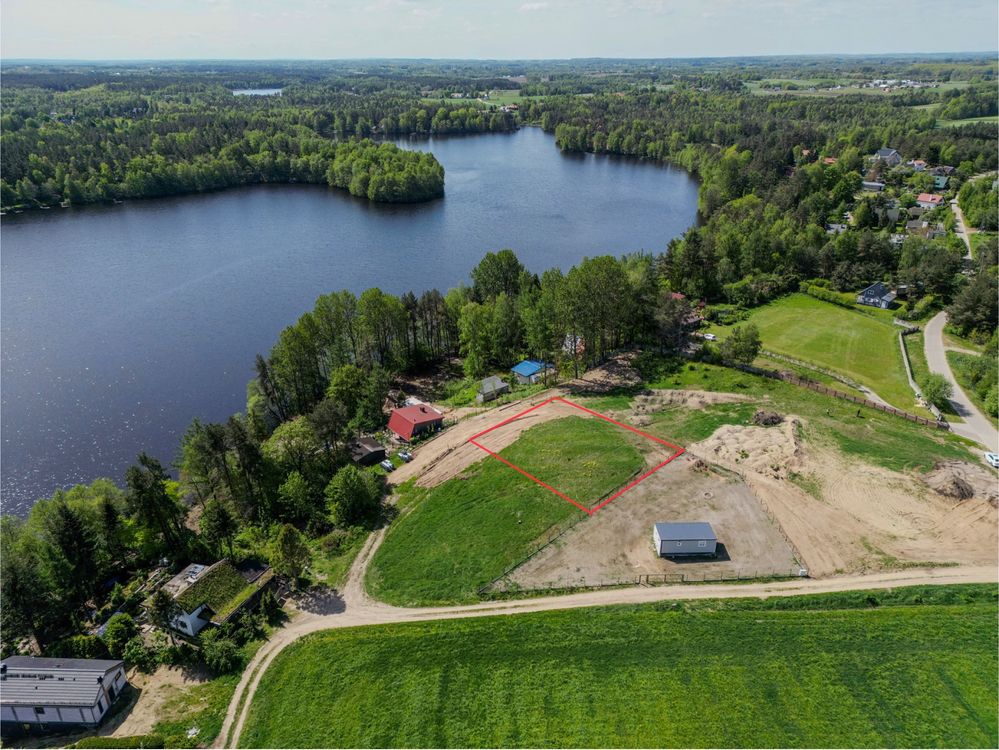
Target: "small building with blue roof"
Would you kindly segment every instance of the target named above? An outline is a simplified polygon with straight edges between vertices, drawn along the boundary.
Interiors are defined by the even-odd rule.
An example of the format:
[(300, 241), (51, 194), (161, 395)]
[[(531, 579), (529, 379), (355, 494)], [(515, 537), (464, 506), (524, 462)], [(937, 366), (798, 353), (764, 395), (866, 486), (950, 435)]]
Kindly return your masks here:
[(523, 361), (511, 368), (511, 372), (516, 376), (518, 382), (522, 384), (533, 384), (542, 380), (546, 374), (553, 369), (549, 364), (539, 360), (528, 359)]

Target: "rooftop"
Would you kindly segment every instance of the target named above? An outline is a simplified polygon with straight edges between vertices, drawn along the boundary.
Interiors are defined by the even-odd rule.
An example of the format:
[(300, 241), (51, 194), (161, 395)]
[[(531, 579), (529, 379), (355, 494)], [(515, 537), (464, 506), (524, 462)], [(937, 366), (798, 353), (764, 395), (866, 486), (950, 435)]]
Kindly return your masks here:
[(658, 532), (660, 539), (679, 540), (717, 540), (710, 523), (704, 522), (672, 522), (670, 523), (656, 523), (655, 528)]
[(525, 360), (510, 368), (513, 372), (524, 377), (529, 377), (534, 375), (549, 367), (545, 362), (537, 360)]
[(272, 577), (272, 573), (267, 567), (252, 565), (247, 567), (245, 571), (240, 571), (228, 560), (222, 560), (205, 569), (202, 565), (202, 570), (194, 582), (189, 584), (174, 597), (178, 604), (188, 613), (193, 612), (203, 604), (213, 611), (212, 621), (217, 622), (223, 621), (239, 608), (254, 592)]
[(103, 693), (98, 680), (124, 663), (119, 660), (63, 659), (20, 656), (12, 656), (2, 661), (2, 673), (0, 677), (0, 701), (3, 705), (80, 706), (92, 706)]

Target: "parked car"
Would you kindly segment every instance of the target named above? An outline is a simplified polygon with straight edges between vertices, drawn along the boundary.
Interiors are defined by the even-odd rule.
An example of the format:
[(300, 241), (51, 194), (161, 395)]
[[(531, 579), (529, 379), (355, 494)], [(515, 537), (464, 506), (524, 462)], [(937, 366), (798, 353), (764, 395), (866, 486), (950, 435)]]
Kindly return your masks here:
[(397, 456), (403, 461), (408, 463), (413, 460), (413, 455), (408, 451), (400, 451)]
[(389, 472), (393, 471), (395, 467), (391, 460), (387, 459), (381, 461), (379, 465), (386, 471)]
[(986, 460), (991, 466), (995, 468), (999, 468), (999, 454), (994, 453), (990, 452), (985, 452), (984, 456)]
[(704, 335), (704, 339), (709, 341), (713, 341), (717, 340), (717, 336), (715, 334), (709, 333), (705, 333)]

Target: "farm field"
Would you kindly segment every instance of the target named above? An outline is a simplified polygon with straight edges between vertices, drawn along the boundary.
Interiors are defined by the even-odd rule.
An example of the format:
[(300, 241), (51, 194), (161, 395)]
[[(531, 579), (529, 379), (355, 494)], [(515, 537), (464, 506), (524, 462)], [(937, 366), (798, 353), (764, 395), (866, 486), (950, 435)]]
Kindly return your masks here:
[(942, 128), (960, 127), (964, 125), (980, 123), (999, 123), (999, 116), (993, 115), (989, 116), (976, 117), (954, 120), (950, 120), (942, 119), (937, 121), (936, 128)]
[[(579, 519), (585, 513), (474, 446), (482, 457), (455, 476), (432, 488), (410, 486), (404, 490), (404, 505), (413, 509), (395, 522), (373, 559), (366, 581), (369, 592), (380, 599), (399, 605), (456, 603), (474, 600), (477, 589), (497, 576), (536, 547), (554, 527)], [(589, 502), (614, 491), (646, 465), (646, 460), (621, 428), (598, 419), (568, 416), (528, 428), (513, 444), (498, 450), (499, 454), (570, 496)]]
[(562, 747), (759, 746), (815, 747), (920, 746), (995, 747), (997, 740), (997, 615), (995, 585), (932, 587), (758, 600), (740, 599), (567, 610), (518, 615), (364, 627), (322, 632), (302, 639), (279, 654), (262, 679), (239, 744), (244, 747)]
[(897, 329), (888, 323), (800, 294), (794, 294), (756, 309), (748, 319), (759, 328), (765, 348), (784, 355), (797, 358), (840, 373), (872, 389), (881, 397), (893, 405), (909, 411), (915, 410), (914, 396), (906, 380), (897, 339)]

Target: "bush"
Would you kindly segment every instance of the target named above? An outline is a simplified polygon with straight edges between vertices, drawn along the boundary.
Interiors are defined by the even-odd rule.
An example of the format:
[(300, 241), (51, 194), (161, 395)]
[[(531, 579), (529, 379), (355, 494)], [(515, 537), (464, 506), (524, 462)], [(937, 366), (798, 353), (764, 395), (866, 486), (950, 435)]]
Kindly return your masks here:
[(953, 391), (951, 384), (944, 376), (934, 373), (930, 373), (923, 378), (920, 387), (924, 398), (929, 402), (940, 408), (945, 408), (950, 397)]
[(842, 293), (821, 287), (813, 284), (803, 286), (802, 291), (807, 294), (817, 299), (851, 309), (853, 309), (856, 302), (856, 295), (848, 293)]
[(110, 656), (108, 648), (99, 637), (90, 635), (76, 635), (53, 643), (45, 649), (45, 656), (60, 658), (93, 659), (106, 659)]
[(154, 734), (122, 737), (87, 737), (70, 746), (72, 748), (104, 748), (113, 749), (120, 748), (124, 749), (161, 748), (167, 746), (162, 736)]
[(112, 616), (107, 623), (102, 638), (111, 656), (115, 658), (122, 658), (126, 643), (138, 634), (138, 630), (131, 616), (124, 613), (119, 613)]
[(241, 659), (238, 646), (232, 638), (226, 637), (220, 630), (209, 630), (201, 636), (202, 648), (202, 658), (208, 668), (217, 674), (224, 674), (234, 671), (240, 664)]
[(146, 646), (141, 636), (135, 636), (125, 644), (122, 657), (126, 663), (133, 665), (142, 671), (147, 672), (151, 671), (157, 666), (157, 656), (156, 652)]

